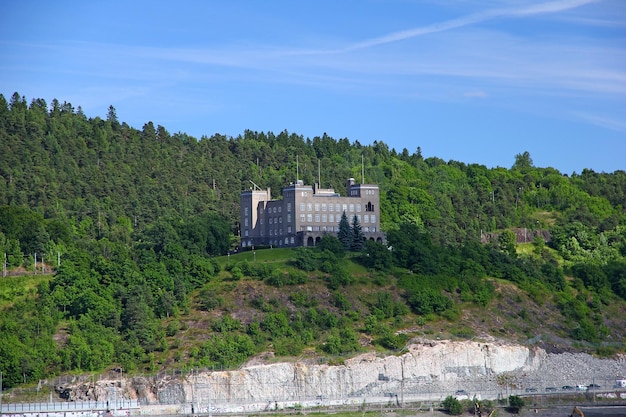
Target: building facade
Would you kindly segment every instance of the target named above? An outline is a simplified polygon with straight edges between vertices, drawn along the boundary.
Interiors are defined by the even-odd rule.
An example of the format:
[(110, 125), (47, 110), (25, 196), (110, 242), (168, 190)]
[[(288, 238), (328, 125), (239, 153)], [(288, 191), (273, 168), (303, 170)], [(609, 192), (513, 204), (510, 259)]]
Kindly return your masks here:
[(355, 215), (360, 222), (365, 239), (385, 242), (385, 235), (380, 229), (380, 195), (378, 186), (373, 184), (356, 184), (354, 179), (347, 179), (347, 196), (341, 196), (332, 189), (321, 189), (316, 183), (314, 186), (304, 185), (301, 180), (282, 189), (282, 199), (272, 200), (270, 190), (246, 190), (240, 194), (240, 219), (241, 247), (266, 246), (315, 246), (325, 234), (337, 235), (342, 214), (345, 213), (351, 225)]

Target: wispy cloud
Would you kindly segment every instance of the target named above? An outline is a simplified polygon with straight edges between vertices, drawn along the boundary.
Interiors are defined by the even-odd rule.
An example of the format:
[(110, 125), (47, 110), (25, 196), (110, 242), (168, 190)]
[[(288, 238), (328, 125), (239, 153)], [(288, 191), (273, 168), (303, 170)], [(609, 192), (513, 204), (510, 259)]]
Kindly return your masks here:
[(607, 129), (616, 131), (621, 132), (626, 132), (626, 122), (622, 119), (616, 119), (601, 115), (588, 113), (577, 112), (573, 113), (574, 117), (585, 122)]
[(405, 40), (416, 37), (438, 32), (446, 31), (502, 17), (522, 17), (541, 14), (560, 12), (579, 7), (598, 1), (599, 0), (560, 0), (535, 5), (512, 8), (494, 9), (468, 15), (459, 18), (437, 23), (408, 30), (396, 32), (383, 36), (356, 43), (345, 48), (341, 51), (346, 51), (367, 48)]

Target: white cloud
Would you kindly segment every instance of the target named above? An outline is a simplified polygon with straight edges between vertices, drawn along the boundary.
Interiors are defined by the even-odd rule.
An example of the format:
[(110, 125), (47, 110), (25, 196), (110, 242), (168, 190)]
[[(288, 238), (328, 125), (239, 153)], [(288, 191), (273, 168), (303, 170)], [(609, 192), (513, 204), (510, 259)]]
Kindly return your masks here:
[(617, 119), (601, 115), (594, 114), (588, 113), (576, 112), (572, 114), (578, 119), (583, 120), (583, 121), (603, 128), (620, 132), (626, 132), (626, 122), (622, 119)]

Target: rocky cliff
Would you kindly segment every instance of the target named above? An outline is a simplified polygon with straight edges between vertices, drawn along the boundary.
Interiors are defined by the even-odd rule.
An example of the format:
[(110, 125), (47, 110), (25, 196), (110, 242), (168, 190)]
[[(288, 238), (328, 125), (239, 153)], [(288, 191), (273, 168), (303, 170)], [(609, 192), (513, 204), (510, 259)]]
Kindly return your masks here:
[(623, 357), (612, 359), (598, 359), (586, 354), (549, 354), (543, 349), (508, 344), (476, 342), (426, 341), (410, 345), (401, 355), (381, 357), (374, 353), (366, 353), (350, 359), (339, 365), (317, 364), (302, 362), (247, 365), (237, 370), (214, 372), (202, 372), (179, 378), (168, 376), (150, 378), (136, 377), (128, 379), (105, 380), (72, 388), (72, 399), (87, 396), (94, 400), (137, 399), (144, 405), (155, 404), (195, 404), (198, 408), (257, 404), (256, 408), (309, 403), (358, 403), (374, 401), (440, 400), (460, 389), (467, 391), (469, 396), (491, 398), (523, 391), (528, 388), (543, 390), (548, 386), (572, 385), (598, 383), (608, 387), (615, 378), (626, 375), (626, 362)]

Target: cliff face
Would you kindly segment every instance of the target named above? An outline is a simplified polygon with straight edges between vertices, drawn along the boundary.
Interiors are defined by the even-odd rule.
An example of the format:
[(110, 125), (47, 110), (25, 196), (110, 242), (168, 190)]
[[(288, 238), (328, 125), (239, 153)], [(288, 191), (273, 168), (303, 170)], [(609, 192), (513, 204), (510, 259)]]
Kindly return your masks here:
[[(294, 405), (335, 404), (360, 404), (364, 402), (399, 402), (403, 401), (440, 400), (460, 389), (467, 390), (470, 396), (494, 399), (504, 395), (521, 392), (530, 387), (542, 389), (547, 386), (586, 384), (626, 374), (626, 362), (622, 359), (597, 359), (585, 354), (548, 354), (543, 349), (508, 344), (473, 342), (430, 341), (411, 345), (402, 355), (381, 357), (373, 353), (367, 353), (345, 361), (343, 365), (311, 364), (301, 362), (243, 366), (240, 370), (198, 373), (181, 378), (166, 377), (154, 378), (137, 377), (120, 381), (98, 381), (91, 391), (96, 400), (137, 399), (143, 405), (195, 405), (197, 411), (210, 407), (214, 410), (251, 410)], [(75, 393), (80, 391), (76, 386)]]
[[(379, 395), (388, 392), (399, 392), (400, 384), (404, 384), (406, 390), (421, 386), (433, 390), (471, 379), (484, 379), (505, 372), (537, 368), (544, 354), (519, 346), (496, 345), (470, 342), (456, 343), (446, 342), (411, 345), (406, 353), (399, 356), (378, 357), (371, 352), (345, 361), (345, 365), (308, 365), (300, 363), (285, 363), (247, 367), (237, 371), (206, 373), (197, 376), (196, 393), (210, 387), (213, 400), (238, 400), (242, 398), (253, 400), (279, 398), (294, 400), (302, 398), (341, 398), (366, 395)], [(188, 389), (194, 388), (188, 384)]]

